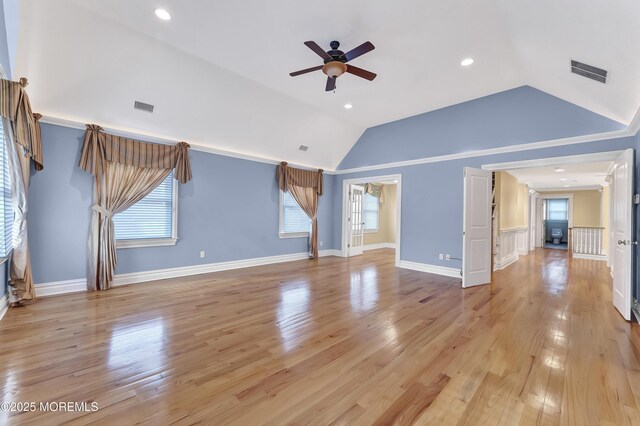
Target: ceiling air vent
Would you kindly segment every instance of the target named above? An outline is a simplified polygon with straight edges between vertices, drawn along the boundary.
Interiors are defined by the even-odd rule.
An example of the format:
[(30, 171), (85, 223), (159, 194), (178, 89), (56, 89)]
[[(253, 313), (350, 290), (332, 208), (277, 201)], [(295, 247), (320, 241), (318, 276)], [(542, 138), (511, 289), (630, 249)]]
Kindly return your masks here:
[(582, 76), (602, 83), (606, 83), (607, 74), (606, 70), (582, 63), (577, 61), (571, 60), (571, 72)]
[(145, 111), (151, 113), (153, 113), (154, 107), (154, 105), (153, 105), (138, 101), (135, 101), (134, 105), (134, 109), (137, 109)]
[(305, 151), (305, 152), (307, 151), (309, 147), (304, 145), (300, 145), (299, 150), (301, 151)]

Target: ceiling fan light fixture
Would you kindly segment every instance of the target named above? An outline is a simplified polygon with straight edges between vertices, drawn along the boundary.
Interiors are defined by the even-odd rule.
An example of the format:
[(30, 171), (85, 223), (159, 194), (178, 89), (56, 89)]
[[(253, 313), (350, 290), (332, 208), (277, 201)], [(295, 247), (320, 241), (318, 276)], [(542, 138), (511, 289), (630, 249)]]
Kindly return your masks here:
[(345, 73), (347, 69), (347, 65), (345, 63), (338, 61), (331, 61), (327, 63), (322, 67), (323, 73), (332, 78), (336, 78), (340, 76)]

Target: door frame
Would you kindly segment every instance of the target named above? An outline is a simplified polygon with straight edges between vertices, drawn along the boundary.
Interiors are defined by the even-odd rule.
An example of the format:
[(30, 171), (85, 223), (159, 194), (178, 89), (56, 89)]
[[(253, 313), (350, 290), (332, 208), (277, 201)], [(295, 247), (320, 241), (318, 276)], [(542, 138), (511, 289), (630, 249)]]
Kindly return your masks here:
[(353, 196), (353, 191), (357, 189), (357, 190), (362, 192), (362, 197), (360, 201), (360, 212), (361, 216), (360, 231), (361, 240), (356, 254), (353, 242), (354, 235), (353, 231), (355, 221), (353, 217), (354, 205), (353, 200), (350, 200), (348, 212), (351, 217), (346, 228), (347, 234), (347, 243), (349, 244), (347, 253), (349, 257), (362, 255), (364, 252), (364, 238), (365, 234), (364, 229), (364, 196), (366, 192), (365, 184), (351, 184), (348, 188), (351, 195)]
[(395, 264), (396, 268), (400, 266), (401, 236), (402, 200), (402, 174), (394, 174), (390, 175), (368, 176), (357, 178), (346, 179), (342, 181), (342, 198), (341, 221), (342, 226), (341, 239), (341, 257), (348, 257), (348, 247), (347, 247), (349, 235), (347, 218), (350, 206), (349, 199), (349, 186), (353, 184), (368, 183), (372, 183), (382, 181), (396, 181), (397, 188), (396, 211), (396, 237)]
[[(570, 164), (607, 161), (616, 161), (620, 155), (628, 149), (623, 150), (610, 151), (595, 153), (571, 155), (567, 156), (553, 157), (519, 161), (498, 163), (482, 165), (480, 168), (491, 171), (502, 171), (525, 168), (536, 167), (549, 167)], [(570, 199), (570, 208), (573, 209), (572, 196)], [(633, 292), (633, 279), (631, 282), (631, 292)], [(615, 200), (611, 199), (609, 203), (613, 204)], [(633, 249), (631, 263), (633, 266)], [(567, 194), (563, 194), (564, 198), (568, 198)], [(613, 251), (611, 246), (609, 251)], [(539, 200), (544, 197), (538, 197)], [(610, 196), (613, 197), (613, 192)], [(614, 265), (612, 260), (611, 265)], [(633, 234), (631, 237), (635, 237)]]

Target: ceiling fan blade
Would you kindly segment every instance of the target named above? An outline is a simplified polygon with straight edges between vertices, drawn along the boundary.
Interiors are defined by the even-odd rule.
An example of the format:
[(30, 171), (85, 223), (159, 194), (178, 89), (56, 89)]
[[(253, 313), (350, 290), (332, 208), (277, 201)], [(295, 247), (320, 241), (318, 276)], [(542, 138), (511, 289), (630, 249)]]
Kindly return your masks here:
[(327, 91), (331, 91), (335, 90), (336, 77), (328, 77), (325, 90)]
[(332, 58), (328, 53), (321, 48), (318, 44), (313, 41), (305, 41), (304, 44), (325, 60), (331, 60)]
[(375, 46), (370, 42), (368, 41), (346, 53), (343, 55), (347, 62), (352, 60), (358, 57), (375, 49)]
[(370, 81), (374, 80), (376, 78), (377, 74), (351, 65), (347, 65), (347, 69), (346, 72), (350, 73), (359, 77), (366, 79)]
[(294, 77), (299, 75), (315, 71), (322, 69), (323, 67), (321, 64), (320, 66), (316, 66), (311, 68), (305, 69), (290, 73), (290, 76)]

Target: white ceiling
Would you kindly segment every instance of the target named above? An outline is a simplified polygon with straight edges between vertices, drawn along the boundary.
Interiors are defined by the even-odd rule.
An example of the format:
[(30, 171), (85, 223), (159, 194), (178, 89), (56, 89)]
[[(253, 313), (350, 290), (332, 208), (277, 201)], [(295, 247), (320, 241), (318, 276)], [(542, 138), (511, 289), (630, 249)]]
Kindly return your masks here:
[[(309, 2), (286, 0), (240, 2), (193, 0), (62, 0), (50, 1), (26, 0), (21, 3), (21, 29), (16, 74), (29, 76), (31, 102), (44, 114), (177, 139), (253, 155), (334, 169), (366, 128), (527, 84), (628, 125), (640, 104), (640, 55), (632, 54), (640, 44), (640, 1), (582, 0), (579, 4), (549, 0), (448, 0), (399, 0), (392, 2), (373, 2), (364, 0)], [(377, 49), (353, 61), (354, 65), (379, 73), (373, 83), (348, 74), (339, 79), (336, 93), (324, 92), (325, 76), (320, 71), (291, 79), (289, 72), (321, 64), (321, 59), (301, 43), (312, 39), (327, 49), (332, 39), (338, 39), (344, 52), (369, 39)], [(611, 78), (606, 86), (568, 73), (571, 58), (609, 69)], [(157, 105), (153, 116), (131, 109), (134, 99)], [(159, 6), (171, 11), (172, 21), (159, 21), (152, 11)], [(474, 57), (475, 63), (466, 69), (458, 65), (464, 57)], [(311, 147), (306, 153), (296, 150), (301, 143)], [(350, 111), (343, 108), (345, 102), (355, 105)]]
[[(527, 168), (512, 170), (507, 170), (510, 174), (517, 178), (520, 183), (525, 183), (531, 188), (537, 191), (562, 190), (598, 189), (605, 185), (605, 179), (607, 174), (611, 172), (612, 161), (604, 162), (582, 163), (561, 165), (552, 167), (545, 167)], [(556, 169), (561, 169), (565, 171), (556, 171)]]

